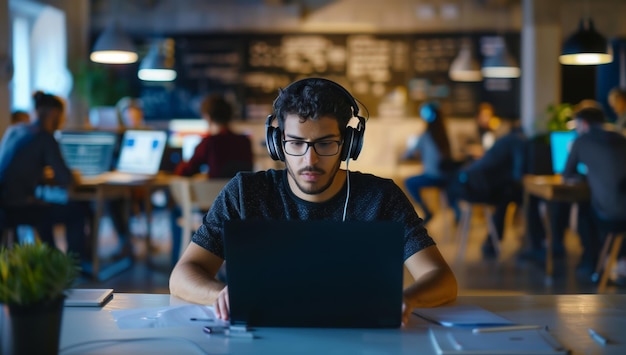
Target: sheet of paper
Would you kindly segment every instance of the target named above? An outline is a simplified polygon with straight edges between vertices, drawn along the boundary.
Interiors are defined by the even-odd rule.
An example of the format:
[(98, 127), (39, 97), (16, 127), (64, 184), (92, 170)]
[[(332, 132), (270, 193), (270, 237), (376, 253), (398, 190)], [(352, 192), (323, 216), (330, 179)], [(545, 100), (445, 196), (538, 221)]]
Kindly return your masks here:
[(445, 306), (429, 308), (418, 308), (414, 309), (413, 314), (434, 323), (448, 327), (481, 327), (494, 326), (511, 325), (515, 323), (494, 313), (477, 306), (471, 305), (452, 305), (450, 306)]
[(218, 319), (215, 314), (213, 306), (191, 305), (183, 305), (151, 308), (120, 310), (116, 310), (110, 311), (120, 329), (155, 328), (191, 326), (228, 326), (229, 322)]

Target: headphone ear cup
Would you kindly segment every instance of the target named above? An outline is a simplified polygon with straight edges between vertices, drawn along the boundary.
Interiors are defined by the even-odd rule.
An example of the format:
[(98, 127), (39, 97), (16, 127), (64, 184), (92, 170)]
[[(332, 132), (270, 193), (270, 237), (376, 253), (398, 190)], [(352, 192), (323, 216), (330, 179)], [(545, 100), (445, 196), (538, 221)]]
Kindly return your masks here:
[(342, 151), (341, 159), (345, 161), (349, 158), (353, 160), (357, 159), (360, 153), (362, 148), (365, 129), (365, 125), (366, 119), (360, 116), (357, 116), (359, 122), (356, 128), (350, 126), (346, 127), (346, 137)]
[(284, 161), (284, 153), (282, 150), (282, 135), (279, 128), (272, 126), (272, 121), (276, 118), (273, 114), (268, 116), (266, 122), (265, 126), (266, 140), (266, 145), (268, 152), (270, 156), (273, 160), (279, 160)]
[(351, 148), (353, 140), (354, 140), (354, 128), (350, 127), (346, 127), (345, 137), (341, 151), (340, 159), (343, 161), (346, 161), (348, 157), (351, 153), (352, 148)]
[(275, 151), (275, 156), (277, 157), (273, 159), (276, 160), (285, 161), (285, 155), (283, 150), (282, 139), (282, 133), (280, 129), (278, 128), (274, 128), (272, 134), (273, 132), (273, 136), (272, 140)]
[(270, 156), (273, 160), (278, 160), (278, 157), (275, 150), (275, 145), (273, 141), (274, 133), (273, 134), (274, 128), (275, 127), (267, 126), (266, 127), (266, 139), (265, 144), (266, 142), (266, 147)]

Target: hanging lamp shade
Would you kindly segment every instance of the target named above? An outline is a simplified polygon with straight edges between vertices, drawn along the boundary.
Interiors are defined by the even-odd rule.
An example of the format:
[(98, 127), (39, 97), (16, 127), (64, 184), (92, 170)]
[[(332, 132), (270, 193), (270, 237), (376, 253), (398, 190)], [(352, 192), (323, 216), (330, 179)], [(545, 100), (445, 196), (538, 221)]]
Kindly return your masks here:
[(89, 59), (95, 62), (109, 64), (125, 64), (137, 62), (138, 57), (135, 48), (131, 40), (121, 29), (116, 21), (112, 22), (98, 38), (95, 43)]
[(147, 81), (172, 81), (176, 79), (177, 73), (174, 66), (175, 62), (174, 57), (174, 39), (167, 39), (162, 41), (158, 41), (152, 45), (147, 55), (141, 62), (138, 73), (138, 77), (142, 80)]
[(515, 59), (508, 53), (504, 39), (500, 38), (499, 44), (497, 44), (494, 54), (492, 56), (488, 56), (483, 62), (482, 69), (482, 75), (486, 78), (518, 78), (521, 73), (520, 68)]
[(469, 38), (464, 38), (461, 44), (461, 47), (457, 56), (452, 62), (449, 71), (450, 80), (464, 82), (474, 82), (481, 81), (483, 77), (482, 78), (481, 68), (473, 46)]
[(612, 58), (606, 38), (596, 31), (593, 22), (591, 18), (581, 18), (577, 32), (568, 37), (564, 43), (561, 54), (559, 58), (560, 63), (566, 65), (590, 65), (603, 64), (612, 62)]

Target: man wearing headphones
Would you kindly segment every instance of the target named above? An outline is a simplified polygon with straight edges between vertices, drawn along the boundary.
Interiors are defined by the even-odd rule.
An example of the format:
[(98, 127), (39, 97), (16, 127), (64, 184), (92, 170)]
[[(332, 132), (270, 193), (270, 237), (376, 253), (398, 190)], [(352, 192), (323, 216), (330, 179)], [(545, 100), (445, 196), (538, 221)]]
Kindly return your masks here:
[[(229, 303), (228, 288), (214, 277), (224, 261), (223, 236), (223, 221), (235, 219), (314, 220), (390, 220), (403, 223), (405, 234), (404, 263), (416, 281), (403, 292), (403, 320), (405, 324), (413, 307), (433, 307), (452, 301), (457, 296), (457, 283), (452, 271), (441, 255), (407, 197), (393, 181), (358, 172), (351, 172), (341, 169), (341, 162), (357, 158), (361, 149), (365, 126), (365, 118), (358, 116), (359, 109), (354, 98), (340, 85), (327, 79), (311, 78), (294, 82), (280, 92), (273, 105), (274, 113), (268, 117), (266, 125), (267, 147), (272, 159), (284, 161), (286, 169), (237, 174), (224, 188), (203, 220), (203, 224), (193, 236), (192, 241), (170, 275), (170, 294), (192, 302), (203, 304), (214, 304), (218, 317), (228, 319)], [(359, 120), (356, 127), (349, 126), (349, 121), (355, 117)]]

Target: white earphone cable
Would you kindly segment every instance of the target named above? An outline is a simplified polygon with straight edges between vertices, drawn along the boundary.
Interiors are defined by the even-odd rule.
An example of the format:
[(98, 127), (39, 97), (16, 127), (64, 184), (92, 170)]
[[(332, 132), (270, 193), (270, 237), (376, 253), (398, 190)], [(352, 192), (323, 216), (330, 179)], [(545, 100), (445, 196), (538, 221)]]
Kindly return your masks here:
[[(347, 213), (347, 208), (350, 195), (350, 177), (349, 164), (351, 152), (351, 149), (349, 149), (347, 158), (346, 159), (346, 183), (347, 187), (346, 198), (344, 206), (342, 221), (345, 222)], [(352, 134), (349, 147), (352, 147), (354, 136)]]

